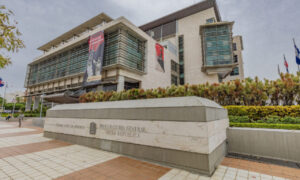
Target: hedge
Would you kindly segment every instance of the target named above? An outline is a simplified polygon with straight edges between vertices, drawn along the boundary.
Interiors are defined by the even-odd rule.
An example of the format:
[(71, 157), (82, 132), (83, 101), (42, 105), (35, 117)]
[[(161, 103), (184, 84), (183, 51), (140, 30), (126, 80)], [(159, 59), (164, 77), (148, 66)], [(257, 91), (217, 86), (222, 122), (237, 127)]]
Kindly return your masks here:
[[(13, 116), (12, 115), (12, 113), (1, 113), (1, 117), (5, 117), (5, 118), (9, 115)], [(15, 113), (13, 114), (14, 118), (15, 118), (19, 116), (19, 113)]]
[(224, 106), (229, 105), (245, 105), (247, 106), (252, 105), (256, 106), (273, 105), (280, 105), (278, 104), (289, 105), (300, 104), (300, 71), (297, 75), (289, 74), (282, 74), (279, 79), (272, 81), (266, 80), (262, 81), (257, 78), (253, 79), (247, 78), (244, 80), (237, 80), (228, 82), (209, 84), (210, 83), (195, 85), (173, 86), (164, 88), (148, 89), (149, 90), (139, 89), (132, 89), (127, 91), (117, 92), (112, 91), (108, 92), (98, 91), (100, 92), (90, 92), (80, 96), (79, 101), (83, 103), (90, 102), (114, 101), (140, 99), (159, 98), (170, 97), (193, 96), (203, 97), (214, 101)]
[(300, 124), (275, 124), (259, 123), (236, 123), (230, 122), (230, 127), (240, 127), (257, 128), (262, 128), (275, 129), (279, 129), (296, 130), (300, 130)]
[(5, 109), (8, 110), (13, 110), (13, 106), (15, 106), (15, 110), (24, 110), (25, 108), (25, 103), (15, 103), (17, 104), (11, 103), (6, 103), (5, 105)]
[(287, 116), (292, 117), (300, 117), (300, 105), (297, 105), (293, 106), (225, 106), (225, 107), (228, 111), (228, 115), (231, 116), (248, 116), (250, 119), (255, 120), (259, 120), (268, 116), (277, 116), (282, 117), (282, 118)]
[(258, 120), (255, 120), (251, 119), (247, 116), (229, 116), (229, 118), (230, 122), (237, 123), (265, 123), (282, 124), (300, 124), (300, 117), (293, 117), (287, 116), (283, 117), (275, 116), (269, 116), (262, 118)]
[[(24, 113), (24, 117), (40, 117), (40, 113), (36, 113), (26, 112)], [(1, 117), (7, 117), (8, 115), (12, 115), (12, 113), (3, 113), (2, 112)], [(18, 117), (20, 113), (14, 113), (14, 117)], [(45, 117), (46, 115), (47, 114), (43, 112), (42, 115), (42, 117)]]

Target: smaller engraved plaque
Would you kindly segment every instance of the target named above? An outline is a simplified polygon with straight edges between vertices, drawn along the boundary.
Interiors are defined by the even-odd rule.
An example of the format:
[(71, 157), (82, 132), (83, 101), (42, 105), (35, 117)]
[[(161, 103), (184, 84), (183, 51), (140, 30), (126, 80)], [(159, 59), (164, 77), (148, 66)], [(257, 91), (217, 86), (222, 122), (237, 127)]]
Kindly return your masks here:
[(95, 135), (96, 133), (96, 123), (92, 122), (91, 124), (90, 122), (90, 133), (91, 135)]

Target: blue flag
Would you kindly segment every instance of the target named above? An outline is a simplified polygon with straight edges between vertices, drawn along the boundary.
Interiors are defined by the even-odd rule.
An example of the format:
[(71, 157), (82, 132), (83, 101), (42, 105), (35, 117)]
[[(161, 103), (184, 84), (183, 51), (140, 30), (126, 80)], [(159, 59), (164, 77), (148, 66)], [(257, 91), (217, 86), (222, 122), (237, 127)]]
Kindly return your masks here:
[(297, 47), (294, 39), (294, 44), (296, 56), (296, 62), (299, 66), (300, 64), (300, 51), (298, 47)]
[(3, 87), (4, 85), (4, 81), (3, 83), (2, 78), (0, 78), (0, 87)]

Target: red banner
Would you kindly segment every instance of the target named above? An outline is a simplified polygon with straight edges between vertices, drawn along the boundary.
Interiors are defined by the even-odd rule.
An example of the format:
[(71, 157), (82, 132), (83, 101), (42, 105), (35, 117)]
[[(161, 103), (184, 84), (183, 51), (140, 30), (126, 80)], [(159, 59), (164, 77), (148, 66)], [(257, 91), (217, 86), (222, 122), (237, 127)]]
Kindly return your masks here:
[(164, 47), (161, 45), (157, 43), (156, 44), (156, 52), (157, 60), (162, 70), (165, 71), (164, 66)]

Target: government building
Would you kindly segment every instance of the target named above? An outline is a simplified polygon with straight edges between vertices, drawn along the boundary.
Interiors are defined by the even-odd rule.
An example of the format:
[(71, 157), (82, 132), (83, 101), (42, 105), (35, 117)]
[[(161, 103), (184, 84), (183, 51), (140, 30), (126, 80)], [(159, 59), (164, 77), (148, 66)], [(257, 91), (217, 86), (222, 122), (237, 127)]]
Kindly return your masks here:
[[(242, 36), (232, 36), (233, 22), (222, 21), (217, 5), (215, 0), (206, 0), (138, 27), (124, 17), (113, 19), (104, 13), (98, 15), (45, 44), (37, 48), (44, 53), (28, 64), (25, 82), (27, 102), (26, 110), (30, 110), (33, 101), (33, 109), (37, 108), (41, 98), (49, 102), (60, 103), (76, 103), (79, 95), (85, 92), (98, 90), (109, 91), (121, 91), (133, 88), (141, 88), (145, 89), (170, 86), (173, 84), (177, 85), (190, 84), (215, 83), (244, 78), (244, 73), (242, 55), (243, 45)], [(100, 74), (101, 80), (92, 86), (83, 86), (88, 65), (90, 37), (99, 32), (103, 32), (104, 49), (103, 49)]]

